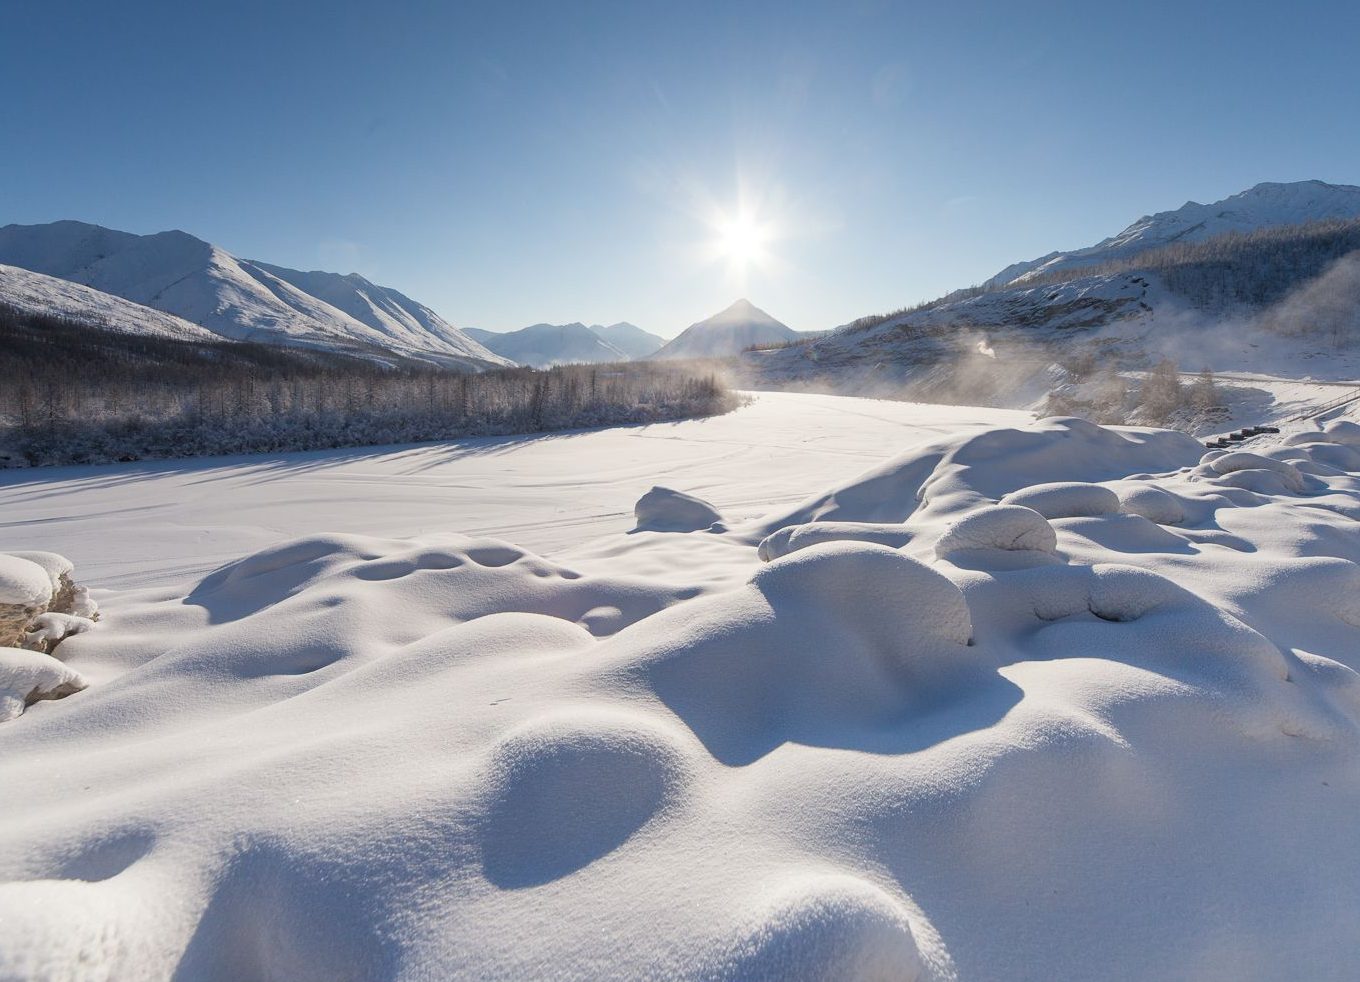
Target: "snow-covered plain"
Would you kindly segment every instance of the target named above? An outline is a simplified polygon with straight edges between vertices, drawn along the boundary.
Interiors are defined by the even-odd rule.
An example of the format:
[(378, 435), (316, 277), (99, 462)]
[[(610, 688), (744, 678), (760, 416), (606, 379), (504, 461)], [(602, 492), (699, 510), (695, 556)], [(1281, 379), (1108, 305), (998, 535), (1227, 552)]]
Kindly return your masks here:
[[(1360, 535), (1360, 425), (1286, 434), (1267, 454), (1209, 452), (1189, 436), (1013, 413), (765, 394), (723, 419), (549, 438), (229, 462), (56, 471), (5, 478), (3, 548), (64, 551), (84, 581), (146, 589), (99, 592), (104, 621), (56, 650), (89, 686), (0, 727), (0, 978), (769, 980), (1352, 979), (1360, 950)], [(722, 518), (699, 532), (632, 531), (631, 504), (656, 484), (707, 499)], [(653, 517), (685, 499), (659, 492), (643, 514)], [(200, 568), (259, 549), (205, 576)]]

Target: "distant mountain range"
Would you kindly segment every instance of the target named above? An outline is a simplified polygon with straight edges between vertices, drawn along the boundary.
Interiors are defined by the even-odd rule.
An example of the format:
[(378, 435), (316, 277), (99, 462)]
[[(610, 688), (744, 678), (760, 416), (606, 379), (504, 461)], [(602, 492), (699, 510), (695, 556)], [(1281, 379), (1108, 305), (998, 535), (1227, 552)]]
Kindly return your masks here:
[(645, 358), (659, 349), (665, 343), (662, 339), (626, 322), (605, 326), (576, 323), (562, 325), (538, 324), (510, 332), (500, 333), (472, 328), (464, 329), (466, 333), (493, 352), (519, 364), (541, 368), (570, 363), (605, 363)]
[(774, 344), (796, 340), (801, 336), (744, 298), (738, 300), (722, 311), (689, 327), (659, 350), (653, 357), (666, 359), (695, 358), (720, 358), (733, 356), (752, 346)]
[[(300, 271), (236, 257), (218, 247), (179, 230), (139, 236), (71, 220), (42, 225), (0, 227), (0, 263), (79, 285), (176, 317), (221, 338), (317, 349), (380, 358), (395, 356), (469, 370), (506, 366), (510, 361), (490, 351), (426, 307), (396, 291), (372, 283), (358, 275)], [(62, 288), (12, 276), (0, 277), (0, 302), (12, 291), (61, 295)], [(117, 318), (129, 331), (137, 319), (123, 306)], [(164, 319), (146, 315), (148, 330), (164, 330)]]
[(786, 343), (806, 336), (791, 329), (745, 299), (740, 299), (722, 311), (691, 326), (669, 342), (626, 322), (606, 326), (587, 326), (579, 322), (561, 325), (537, 324), (512, 332), (500, 333), (466, 328), (466, 333), (492, 351), (520, 364), (539, 367), (568, 363), (598, 363), (647, 358), (670, 359), (704, 359), (733, 357), (753, 346)]

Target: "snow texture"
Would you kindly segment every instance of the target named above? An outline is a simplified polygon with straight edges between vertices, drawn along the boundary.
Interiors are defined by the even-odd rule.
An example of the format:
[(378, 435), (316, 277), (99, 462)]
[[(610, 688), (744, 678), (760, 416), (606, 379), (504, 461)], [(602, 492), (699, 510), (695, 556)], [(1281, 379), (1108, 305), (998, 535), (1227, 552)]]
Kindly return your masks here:
[[(0, 724), (1, 786), (0, 860), (0, 978), (356, 979), (671, 979), (775, 982), (1086, 978), (1346, 982), (1360, 956), (1360, 841), (1353, 829), (1360, 798), (1360, 473), (1323, 460), (1340, 442), (1283, 443), (1242, 463), (1172, 431), (1104, 429), (1070, 418), (941, 429), (936, 409), (787, 395), (723, 422), (678, 424), (636, 439), (649, 464), (685, 458), (689, 480), (728, 515), (726, 530), (706, 535), (627, 534), (628, 490), (618, 434), (583, 434), (566, 447), (577, 479), (589, 461), (599, 464), (589, 506), (545, 489), (546, 467), (514, 486), (517, 458), (507, 445), (446, 447), (444, 467), (471, 479), (492, 455), (527, 536), (558, 528), (551, 557), (472, 529), (485, 505), (433, 488), (421, 456), (376, 460), (363, 480), (343, 459), (295, 458), (289, 473), (248, 462), (190, 471), (225, 527), (296, 524), (284, 503), (296, 493), (315, 520), (402, 509), (391, 474), (421, 475), (400, 494), (437, 504), (405, 538), (318, 531), (261, 544), (188, 585), (105, 592), (102, 628), (63, 641), (63, 663), (28, 652), (4, 653), (13, 674), (80, 672), (89, 689)], [(63, 553), (68, 535), (98, 549), (87, 525), (40, 522), (55, 495), (70, 510), (95, 477), (75, 470), (8, 498)], [(1103, 486), (1123, 504), (1056, 519), (1000, 499), (1064, 481)], [(110, 494), (135, 493), (147, 512), (103, 517), (153, 530), (164, 486), (157, 471), (131, 467), (98, 472)], [(371, 495), (364, 511), (318, 516), (317, 475)], [(820, 524), (833, 536), (762, 562), (761, 547)], [(847, 460), (889, 444), (900, 450), (852, 479), (834, 476)], [(1224, 482), (1238, 474), (1268, 475), (1278, 486), (1251, 490)], [(787, 441), (789, 452), (753, 475), (752, 458)], [(901, 541), (873, 542), (855, 529), (903, 528)], [(820, 445), (798, 406), (826, 417)], [(268, 499), (250, 497), (249, 475), (266, 482)]]

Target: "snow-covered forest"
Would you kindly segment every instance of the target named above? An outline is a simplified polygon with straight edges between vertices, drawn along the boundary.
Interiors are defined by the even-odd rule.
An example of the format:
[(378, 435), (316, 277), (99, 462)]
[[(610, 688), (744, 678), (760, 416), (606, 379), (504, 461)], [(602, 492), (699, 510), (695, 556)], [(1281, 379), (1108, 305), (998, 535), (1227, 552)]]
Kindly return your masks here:
[(0, 466), (30, 466), (312, 449), (652, 422), (715, 414), (733, 408), (737, 398), (713, 369), (687, 362), (565, 366), (543, 371), (521, 368), (467, 374), (413, 363), (392, 364), (332, 354), (235, 342), (203, 343), (117, 333), (38, 314), (0, 307), (0, 446)]

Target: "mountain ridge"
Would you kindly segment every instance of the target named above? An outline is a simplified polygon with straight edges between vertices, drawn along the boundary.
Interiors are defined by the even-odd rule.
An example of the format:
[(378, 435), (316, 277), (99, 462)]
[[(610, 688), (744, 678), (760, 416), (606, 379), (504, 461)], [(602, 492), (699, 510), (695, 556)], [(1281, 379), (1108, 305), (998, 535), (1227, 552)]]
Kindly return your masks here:
[(43, 225), (7, 225), (0, 228), (0, 263), (69, 281), (196, 323), (220, 338), (290, 346), (315, 347), (364, 356), (392, 356), (428, 361), (454, 368), (478, 370), (509, 364), (424, 306), (389, 288), (378, 286), (354, 274), (305, 272), (235, 256), (212, 243), (177, 229), (143, 236), (68, 219)]

